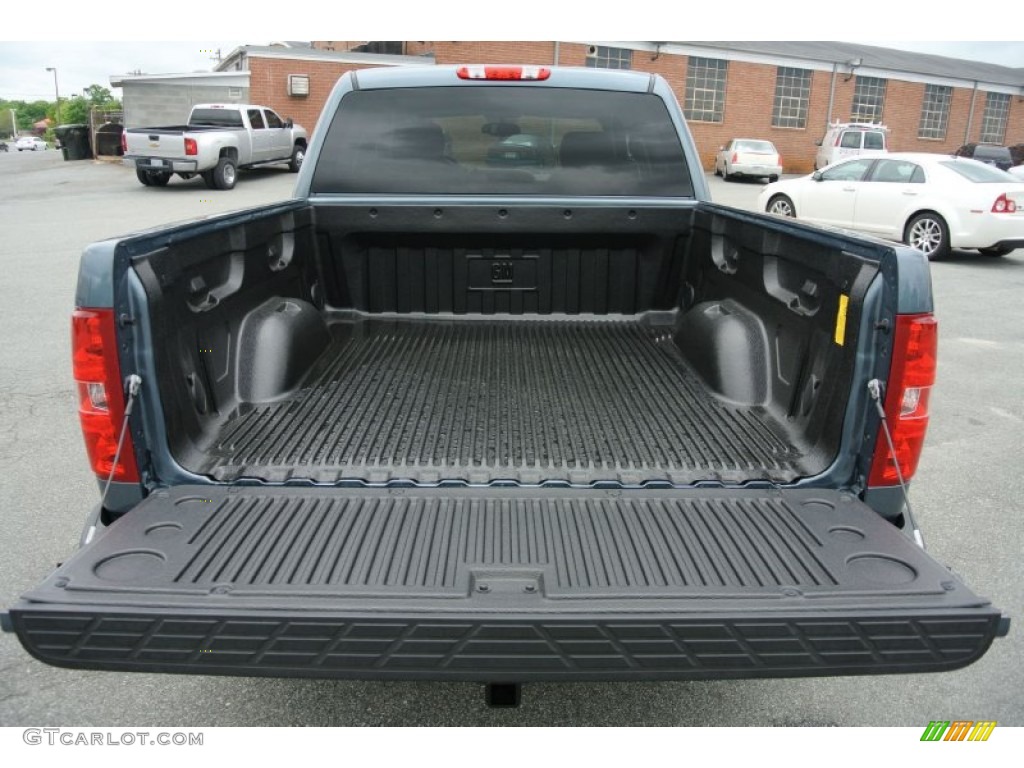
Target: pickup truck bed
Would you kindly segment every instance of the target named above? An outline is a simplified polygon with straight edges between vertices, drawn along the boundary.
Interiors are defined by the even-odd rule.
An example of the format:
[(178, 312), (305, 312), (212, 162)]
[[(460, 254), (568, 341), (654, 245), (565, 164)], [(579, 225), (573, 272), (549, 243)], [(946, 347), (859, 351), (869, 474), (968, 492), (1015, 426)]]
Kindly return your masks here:
[(436, 480), (453, 475), (479, 481), (618, 480), (631, 475), (635, 482), (658, 479), (679, 482), (729, 475), (790, 480), (803, 473), (803, 453), (793, 442), (800, 440), (762, 408), (720, 402), (710, 394), (672, 339), (674, 315), (667, 314), (659, 326), (647, 320), (502, 320), (374, 319), (341, 320), (331, 325), (332, 340), (298, 392), (284, 399), (252, 408), (219, 429), (204, 471), (223, 481), (249, 476), (267, 479), (281, 475), (375, 479), (382, 474)]
[[(496, 211), (474, 206), (448, 208), (440, 224), (431, 209), (374, 210), (322, 207), (265, 219), (198, 247), (186, 234), (136, 260), (153, 324), (162, 400), (174, 404), (167, 426), (173, 455), (187, 471), (219, 481), (416, 482), (623, 484), (767, 481), (781, 484), (822, 473), (835, 458), (864, 291), (879, 265), (840, 250), (811, 250), (797, 238), (757, 231), (738, 214), (718, 210), (603, 208), (578, 213), (567, 223), (563, 211), (537, 209), (522, 223), (503, 223)], [(834, 341), (840, 293), (847, 296), (843, 345)], [(741, 261), (734, 244), (753, 237)]]

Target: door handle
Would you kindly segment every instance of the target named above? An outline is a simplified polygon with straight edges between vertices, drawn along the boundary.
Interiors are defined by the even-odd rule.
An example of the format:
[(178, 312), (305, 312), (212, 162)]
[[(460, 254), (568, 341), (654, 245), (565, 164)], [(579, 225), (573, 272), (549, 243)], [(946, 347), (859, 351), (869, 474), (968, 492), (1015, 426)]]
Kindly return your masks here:
[(918, 193), (913, 191), (903, 191), (902, 194), (906, 196), (917, 196)]
[(846, 192), (854, 192), (857, 190), (854, 188), (843, 188), (843, 191)]

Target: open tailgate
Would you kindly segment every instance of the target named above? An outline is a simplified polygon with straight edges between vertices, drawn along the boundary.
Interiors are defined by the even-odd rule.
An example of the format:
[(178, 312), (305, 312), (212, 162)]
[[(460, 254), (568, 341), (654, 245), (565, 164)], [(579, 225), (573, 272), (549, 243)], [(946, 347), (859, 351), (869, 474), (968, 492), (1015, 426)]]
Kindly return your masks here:
[(982, 656), (1008, 623), (993, 606), (854, 497), (836, 491), (720, 490), (659, 491), (453, 488), (361, 489), (186, 485), (154, 494), (72, 557), (9, 611), (24, 647), (45, 663), (79, 668), (243, 675), (470, 680), (677, 679), (920, 672), (961, 668)]

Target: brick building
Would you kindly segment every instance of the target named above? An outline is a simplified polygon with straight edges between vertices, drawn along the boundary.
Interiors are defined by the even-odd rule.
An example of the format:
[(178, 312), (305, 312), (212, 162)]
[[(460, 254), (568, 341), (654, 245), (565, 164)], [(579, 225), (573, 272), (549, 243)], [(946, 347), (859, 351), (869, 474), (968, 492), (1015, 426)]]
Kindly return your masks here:
[(706, 169), (710, 169), (718, 147), (735, 136), (771, 139), (780, 150), (787, 173), (811, 171), (816, 146), (829, 120), (882, 122), (890, 128), (890, 147), (897, 151), (949, 152), (968, 142), (983, 141), (1010, 145), (1024, 142), (1024, 69), (848, 43), (824, 42), (595, 42), (563, 41), (533, 42), (427, 41), (315, 41), (309, 47), (247, 46), (235, 50), (216, 68), (220, 72), (249, 73), (248, 99), (267, 105), (313, 130), (327, 96), (338, 78), (347, 71), (374, 66), (492, 63), (554, 64), (564, 66), (624, 68), (661, 74), (671, 84), (686, 114)]
[(272, 108), (282, 116), (289, 117), (312, 133), (328, 96), (339, 78), (349, 71), (381, 66), (432, 66), (435, 62), (431, 55), (393, 55), (360, 51), (335, 52), (327, 48), (306, 48), (275, 46), (246, 46), (233, 50), (216, 68), (219, 72), (248, 72), (250, 103), (266, 105)]

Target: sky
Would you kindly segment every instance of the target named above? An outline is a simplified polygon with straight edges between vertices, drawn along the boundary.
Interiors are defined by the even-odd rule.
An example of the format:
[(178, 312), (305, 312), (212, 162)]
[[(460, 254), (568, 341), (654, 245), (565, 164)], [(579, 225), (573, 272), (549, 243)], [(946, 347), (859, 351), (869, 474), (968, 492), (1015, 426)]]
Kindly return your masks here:
[[(62, 99), (80, 92), (91, 84), (98, 84), (110, 89), (110, 76), (139, 70), (148, 73), (177, 73), (213, 69), (216, 50), (220, 49), (225, 56), (242, 42), (225, 40), (200, 42), (0, 42), (0, 98), (30, 101), (38, 99), (53, 100), (55, 91), (54, 75), (45, 68), (54, 66), (57, 70), (57, 83)], [(269, 40), (255, 40), (253, 44), (265, 44)], [(117, 96), (119, 91), (111, 89)]]

